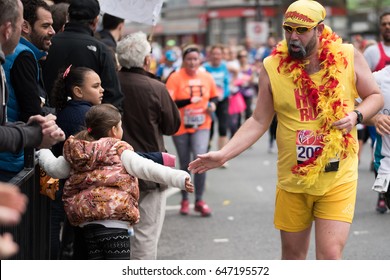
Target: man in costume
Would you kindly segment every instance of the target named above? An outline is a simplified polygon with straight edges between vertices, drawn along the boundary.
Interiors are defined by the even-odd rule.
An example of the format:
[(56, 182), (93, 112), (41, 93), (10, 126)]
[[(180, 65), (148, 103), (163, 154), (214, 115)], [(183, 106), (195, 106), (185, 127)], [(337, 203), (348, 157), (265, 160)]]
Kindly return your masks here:
[[(357, 141), (356, 124), (370, 118), (378, 112), (383, 104), (383, 98), (361, 53), (348, 44), (342, 44), (342, 39), (323, 23), (326, 13), (324, 7), (316, 1), (298, 0), (289, 6), (284, 16), (285, 40), (279, 43), (271, 55), (265, 59), (259, 82), (259, 96), (253, 116), (247, 120), (226, 146), (220, 150), (201, 155), (188, 166), (192, 172), (203, 172), (219, 166), (238, 155), (257, 141), (267, 130), (276, 112), (278, 120), (277, 136), (278, 154), (278, 174), (274, 220), (275, 227), (281, 231), (282, 259), (306, 259), (308, 251), (312, 226), (315, 225), (316, 259), (340, 259), (348, 236), (354, 213), (358, 174)], [(354, 100), (359, 96), (363, 101), (354, 109)]]

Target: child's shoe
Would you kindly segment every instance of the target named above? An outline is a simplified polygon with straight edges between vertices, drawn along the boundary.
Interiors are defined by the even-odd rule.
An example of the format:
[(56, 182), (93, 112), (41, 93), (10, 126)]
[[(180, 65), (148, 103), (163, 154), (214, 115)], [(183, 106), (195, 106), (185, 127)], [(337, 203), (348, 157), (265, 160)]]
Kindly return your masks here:
[(189, 211), (189, 201), (188, 199), (186, 200), (182, 200), (181, 205), (180, 214), (183, 215), (188, 215)]
[(195, 205), (194, 210), (201, 213), (202, 217), (207, 217), (211, 215), (211, 210), (208, 206), (203, 200), (200, 200), (195, 203)]

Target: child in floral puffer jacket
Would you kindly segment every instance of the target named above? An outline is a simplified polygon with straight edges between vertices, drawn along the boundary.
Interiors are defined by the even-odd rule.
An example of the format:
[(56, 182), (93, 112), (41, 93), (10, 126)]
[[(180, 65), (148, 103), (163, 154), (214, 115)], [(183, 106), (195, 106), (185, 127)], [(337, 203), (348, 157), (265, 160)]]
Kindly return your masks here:
[(65, 211), (71, 224), (82, 227), (87, 248), (89, 259), (129, 259), (130, 253), (130, 242), (128, 234), (128, 227), (139, 221), (138, 201), (139, 197), (138, 178), (173, 186), (193, 193), (194, 188), (188, 173), (181, 170), (177, 170), (155, 163), (136, 154), (128, 143), (121, 141), (123, 131), (121, 127), (121, 114), (114, 106), (107, 104), (95, 105), (87, 112), (85, 120), (87, 128), (74, 136), (70, 136), (65, 142), (63, 151), (64, 157), (55, 158), (49, 150), (41, 150), (39, 154), (39, 162), (43, 169), (51, 176), (55, 178), (68, 178), (64, 187), (63, 199)]

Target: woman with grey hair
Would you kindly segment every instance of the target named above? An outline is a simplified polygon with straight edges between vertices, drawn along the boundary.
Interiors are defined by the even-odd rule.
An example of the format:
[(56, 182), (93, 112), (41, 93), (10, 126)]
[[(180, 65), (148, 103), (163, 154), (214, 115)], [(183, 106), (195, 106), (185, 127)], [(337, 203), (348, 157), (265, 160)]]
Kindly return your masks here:
[[(142, 32), (137, 32), (126, 36), (118, 43), (117, 48), (118, 61), (121, 66), (129, 69), (135, 67), (143, 68), (150, 65), (150, 60), (151, 46), (147, 39), (146, 34)], [(144, 70), (149, 71), (149, 67)]]
[[(123, 140), (131, 144), (136, 151), (143, 152), (166, 152), (163, 135), (173, 135), (180, 127), (180, 116), (179, 111), (170, 96), (164, 84), (149, 72), (151, 57), (151, 47), (146, 35), (141, 32), (136, 32), (125, 37), (118, 43), (117, 48), (118, 60), (122, 68), (118, 73), (122, 92), (124, 97), (122, 105), (123, 109), (122, 127), (123, 131)], [(140, 222), (134, 226), (134, 239), (131, 243), (131, 259), (156, 259), (158, 241), (161, 231), (165, 215), (166, 196), (165, 191), (167, 186), (148, 181), (139, 180), (140, 192), (139, 207), (140, 215)]]

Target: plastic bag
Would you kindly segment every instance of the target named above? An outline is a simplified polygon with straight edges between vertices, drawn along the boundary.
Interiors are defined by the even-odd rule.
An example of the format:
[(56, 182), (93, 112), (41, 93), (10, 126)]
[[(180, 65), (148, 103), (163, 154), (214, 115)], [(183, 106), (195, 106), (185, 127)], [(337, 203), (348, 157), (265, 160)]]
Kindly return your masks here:
[(55, 179), (51, 177), (41, 168), (40, 169), (40, 192), (41, 194), (49, 197), (50, 199), (55, 200), (55, 196), (57, 191), (59, 190), (59, 179)]

